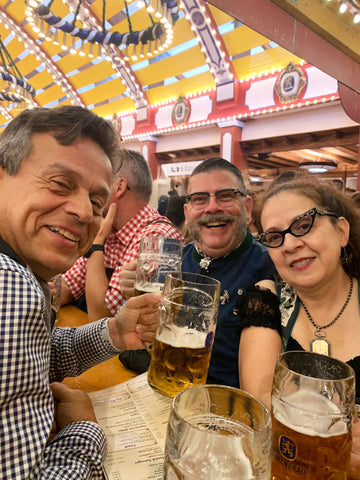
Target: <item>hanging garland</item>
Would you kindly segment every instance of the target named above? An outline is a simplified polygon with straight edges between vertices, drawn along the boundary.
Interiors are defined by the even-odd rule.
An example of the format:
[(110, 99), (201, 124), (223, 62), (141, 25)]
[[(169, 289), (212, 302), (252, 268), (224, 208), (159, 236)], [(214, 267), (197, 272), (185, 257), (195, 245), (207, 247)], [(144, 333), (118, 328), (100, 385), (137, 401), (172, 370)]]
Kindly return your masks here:
[[(133, 45), (137, 45), (141, 42), (144, 45), (149, 42), (159, 40), (165, 33), (165, 28), (161, 22), (153, 22), (153, 25), (143, 30), (132, 31), (128, 11), (127, 14), (129, 23), (130, 31), (126, 33), (101, 31), (90, 28), (79, 28), (75, 26), (76, 16), (73, 22), (71, 23), (53, 14), (48, 6), (42, 4), (34, 9), (34, 13), (42, 20), (46, 22), (49, 26), (68, 34), (81, 40), (89, 42), (93, 44), (97, 43), (102, 46), (111, 45), (118, 47), (122, 45), (126, 46)], [(161, 5), (165, 8), (168, 13), (168, 20), (174, 25), (179, 18), (178, 5), (176, 0), (161, 0)]]
[[(35, 96), (36, 91), (22, 76), (1, 39), (0, 40), (0, 57), (2, 65), (0, 67), (0, 101), (4, 101), (10, 103), (21, 103), (26, 102), (31, 103), (31, 99)], [(14, 74), (10, 73), (11, 70)]]
[(16, 77), (6, 72), (0, 70), (0, 74), (1, 80), (6, 81), (4, 82), (9, 82), (14, 88), (19, 87), (25, 90), (33, 97), (34, 97), (36, 92), (34, 88), (22, 78)]

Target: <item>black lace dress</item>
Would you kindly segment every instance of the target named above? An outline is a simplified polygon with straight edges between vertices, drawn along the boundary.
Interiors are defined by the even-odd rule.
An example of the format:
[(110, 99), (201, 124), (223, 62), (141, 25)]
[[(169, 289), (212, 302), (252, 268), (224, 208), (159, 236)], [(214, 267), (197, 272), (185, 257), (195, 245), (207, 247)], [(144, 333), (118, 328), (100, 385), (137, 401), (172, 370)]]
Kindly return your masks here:
[[(236, 306), (236, 310), (241, 320), (241, 327), (256, 326), (265, 327), (277, 330), (281, 336), (284, 347), (284, 351), (307, 350), (292, 337), (291, 333), (297, 319), (300, 307), (300, 302), (294, 290), (289, 285), (281, 284), (277, 289), (278, 295), (273, 294), (270, 290), (261, 288), (254, 286), (248, 287), (244, 293), (240, 295)], [(356, 403), (360, 404), (360, 351), (359, 355), (348, 361), (346, 363), (354, 369), (356, 381)], [(360, 291), (359, 293), (359, 302), (360, 300)]]

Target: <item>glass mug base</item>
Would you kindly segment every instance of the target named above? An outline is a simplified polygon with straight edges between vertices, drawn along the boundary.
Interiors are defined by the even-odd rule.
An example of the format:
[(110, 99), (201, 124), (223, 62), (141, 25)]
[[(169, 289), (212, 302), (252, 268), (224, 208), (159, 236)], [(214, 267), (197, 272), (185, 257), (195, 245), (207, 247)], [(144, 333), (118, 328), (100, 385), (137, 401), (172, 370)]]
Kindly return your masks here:
[(181, 391), (195, 385), (202, 385), (206, 383), (208, 369), (211, 355), (212, 347), (191, 348), (187, 347), (174, 347), (171, 345), (154, 339), (151, 355), (152, 359), (148, 373), (148, 383), (154, 390), (163, 395), (173, 398)]

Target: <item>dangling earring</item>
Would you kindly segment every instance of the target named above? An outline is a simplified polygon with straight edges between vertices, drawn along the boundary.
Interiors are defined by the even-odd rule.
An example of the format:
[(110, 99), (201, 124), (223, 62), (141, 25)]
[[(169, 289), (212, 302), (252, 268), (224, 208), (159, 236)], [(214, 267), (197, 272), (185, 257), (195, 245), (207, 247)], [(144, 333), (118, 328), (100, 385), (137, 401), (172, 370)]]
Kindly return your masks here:
[(352, 253), (348, 254), (346, 247), (346, 246), (341, 248), (341, 255), (340, 257), (343, 265), (348, 265), (352, 263), (353, 257)]

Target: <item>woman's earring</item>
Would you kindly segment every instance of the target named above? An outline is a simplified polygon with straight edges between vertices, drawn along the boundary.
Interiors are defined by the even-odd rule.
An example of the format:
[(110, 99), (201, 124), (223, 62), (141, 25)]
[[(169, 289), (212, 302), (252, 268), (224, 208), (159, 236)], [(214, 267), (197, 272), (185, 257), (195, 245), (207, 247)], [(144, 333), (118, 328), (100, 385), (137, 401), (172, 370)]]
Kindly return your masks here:
[(346, 246), (341, 248), (341, 255), (340, 257), (343, 265), (348, 265), (352, 263), (353, 257), (352, 253), (348, 254), (346, 247)]

